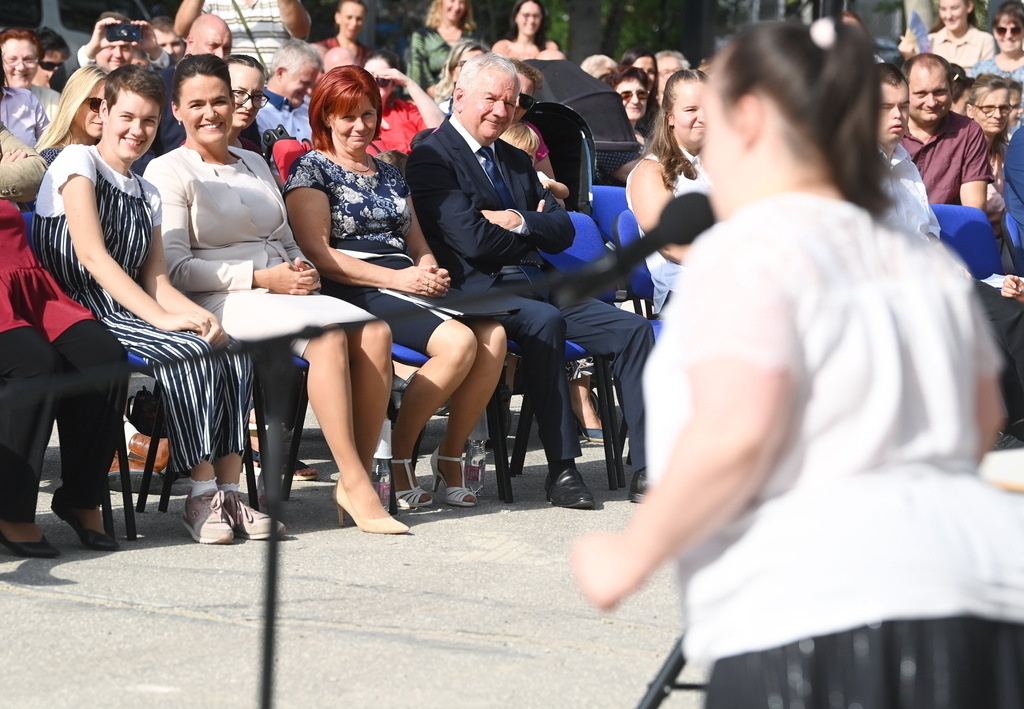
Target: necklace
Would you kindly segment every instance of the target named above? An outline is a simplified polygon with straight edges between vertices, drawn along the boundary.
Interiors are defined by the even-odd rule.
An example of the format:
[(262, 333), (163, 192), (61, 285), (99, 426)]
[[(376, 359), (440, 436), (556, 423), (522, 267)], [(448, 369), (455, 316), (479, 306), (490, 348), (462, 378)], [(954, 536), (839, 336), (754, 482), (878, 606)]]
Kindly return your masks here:
[(366, 162), (366, 157), (365, 154), (361, 162), (357, 162), (348, 158), (344, 158), (335, 152), (332, 157), (344, 167), (348, 167), (341, 162), (343, 161), (352, 165), (349, 169), (357, 172), (364, 173), (368, 172), (370, 170), (370, 166)]

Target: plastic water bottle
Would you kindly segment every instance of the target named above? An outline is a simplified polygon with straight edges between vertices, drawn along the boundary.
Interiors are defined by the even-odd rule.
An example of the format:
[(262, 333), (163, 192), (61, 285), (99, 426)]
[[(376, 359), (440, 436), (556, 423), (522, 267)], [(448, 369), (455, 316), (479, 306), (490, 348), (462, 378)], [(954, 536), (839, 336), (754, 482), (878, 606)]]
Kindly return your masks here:
[(390, 421), (385, 417), (377, 449), (374, 456), (372, 475), (372, 481), (383, 507), (388, 510), (390, 506), (392, 484), (391, 451), (391, 430)]
[(487, 435), (486, 417), (484, 415), (475, 425), (468, 442), (464, 469), (465, 481), (466, 486), (474, 495), (478, 495), (482, 489), (486, 464), (486, 453), (485, 446)]

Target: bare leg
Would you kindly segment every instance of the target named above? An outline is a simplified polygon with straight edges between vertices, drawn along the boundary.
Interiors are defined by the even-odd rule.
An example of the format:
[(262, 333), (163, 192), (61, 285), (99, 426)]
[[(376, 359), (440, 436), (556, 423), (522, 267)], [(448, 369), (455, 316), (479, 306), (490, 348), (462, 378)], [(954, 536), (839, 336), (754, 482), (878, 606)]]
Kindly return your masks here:
[(17, 523), (4, 520), (0, 520), (0, 533), (7, 539), (15, 543), (38, 542), (42, 540), (43, 534), (37, 524), (33, 522), (27, 523)]
[(354, 435), (359, 454), (365, 468), (370, 469), (381, 431), (381, 425), (386, 415), (391, 389), (393, 371), (391, 357), (392, 338), (390, 329), (385, 322), (373, 321), (360, 328), (348, 331), (349, 344), (348, 353), (351, 366), (351, 387), (353, 404), (359, 413), (354, 422)]
[(571, 405), (577, 420), (584, 429), (602, 429), (602, 423), (597, 413), (594, 409), (590, 396), (590, 387), (591, 379), (589, 375), (585, 375), (569, 382), (569, 388)]
[[(497, 385), (505, 359), (507, 339), (504, 329), (497, 322), (481, 321), (471, 325), (476, 339), (476, 355), (472, 368), (452, 395), (452, 404), (444, 437), (439, 448), (439, 456), (461, 457), (466, 441), (485, 409)], [(463, 487), (462, 472), (456, 463), (439, 460), (439, 466), (449, 487)]]
[[(337, 328), (309, 342), (302, 356), (309, 362), (308, 388), (309, 401), (319, 421), (326, 440), (339, 469), (339, 481), (357, 511), (367, 520), (389, 516), (381, 505), (368, 473), (369, 460), (364, 461), (356, 441), (356, 425), (353, 417), (355, 369), (350, 367), (350, 352), (356, 349), (349, 333)], [(371, 424), (375, 426), (374, 445), (378, 437), (386, 408), (386, 388), (378, 382), (379, 399), (384, 403), (375, 407), (369, 402), (356, 401), (359, 408), (359, 418), (372, 419)]]
[[(444, 403), (463, 382), (472, 369), (477, 349), (476, 336), (470, 328), (456, 320), (449, 320), (437, 327), (427, 344), (427, 353), (430, 357), (411, 381), (404, 395), (394, 430), (392, 445), (395, 460), (410, 459), (418, 436), (427, 422), (440, 405)], [(401, 470), (393, 479), (396, 491), (400, 492), (410, 489), (409, 481)]]
[(215, 477), (219, 485), (234, 484), (238, 484), (241, 476), (242, 460), (240, 454), (232, 454), (222, 457), (217, 460), (214, 465)]

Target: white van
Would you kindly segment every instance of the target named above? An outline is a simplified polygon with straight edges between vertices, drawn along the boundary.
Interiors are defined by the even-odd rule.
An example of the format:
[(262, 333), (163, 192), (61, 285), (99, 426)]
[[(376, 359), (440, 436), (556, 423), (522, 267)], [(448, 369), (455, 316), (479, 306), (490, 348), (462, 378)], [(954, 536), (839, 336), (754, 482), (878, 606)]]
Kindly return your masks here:
[(0, 0), (0, 26), (35, 29), (49, 27), (64, 37), (71, 49), (73, 58), (78, 49), (88, 41), (99, 14), (109, 11), (119, 12), (133, 19), (150, 19), (150, 14), (139, 0)]

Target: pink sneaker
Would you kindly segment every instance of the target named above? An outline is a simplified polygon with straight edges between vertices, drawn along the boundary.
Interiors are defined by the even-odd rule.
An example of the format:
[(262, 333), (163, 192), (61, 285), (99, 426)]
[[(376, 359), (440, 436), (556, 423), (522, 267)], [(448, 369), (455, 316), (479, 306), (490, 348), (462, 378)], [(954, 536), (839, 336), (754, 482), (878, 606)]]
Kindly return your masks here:
[(203, 544), (232, 544), (234, 535), (225, 510), (225, 494), (220, 490), (208, 492), (198, 496), (189, 496), (186, 500), (183, 522), (185, 527), (196, 542)]
[[(238, 492), (226, 492), (224, 507), (227, 521), (236, 536), (255, 540), (265, 540), (270, 538), (274, 527), (270, 516), (255, 510), (245, 504)], [(285, 526), (280, 522), (276, 522), (277, 537), (283, 536), (286, 532)]]

